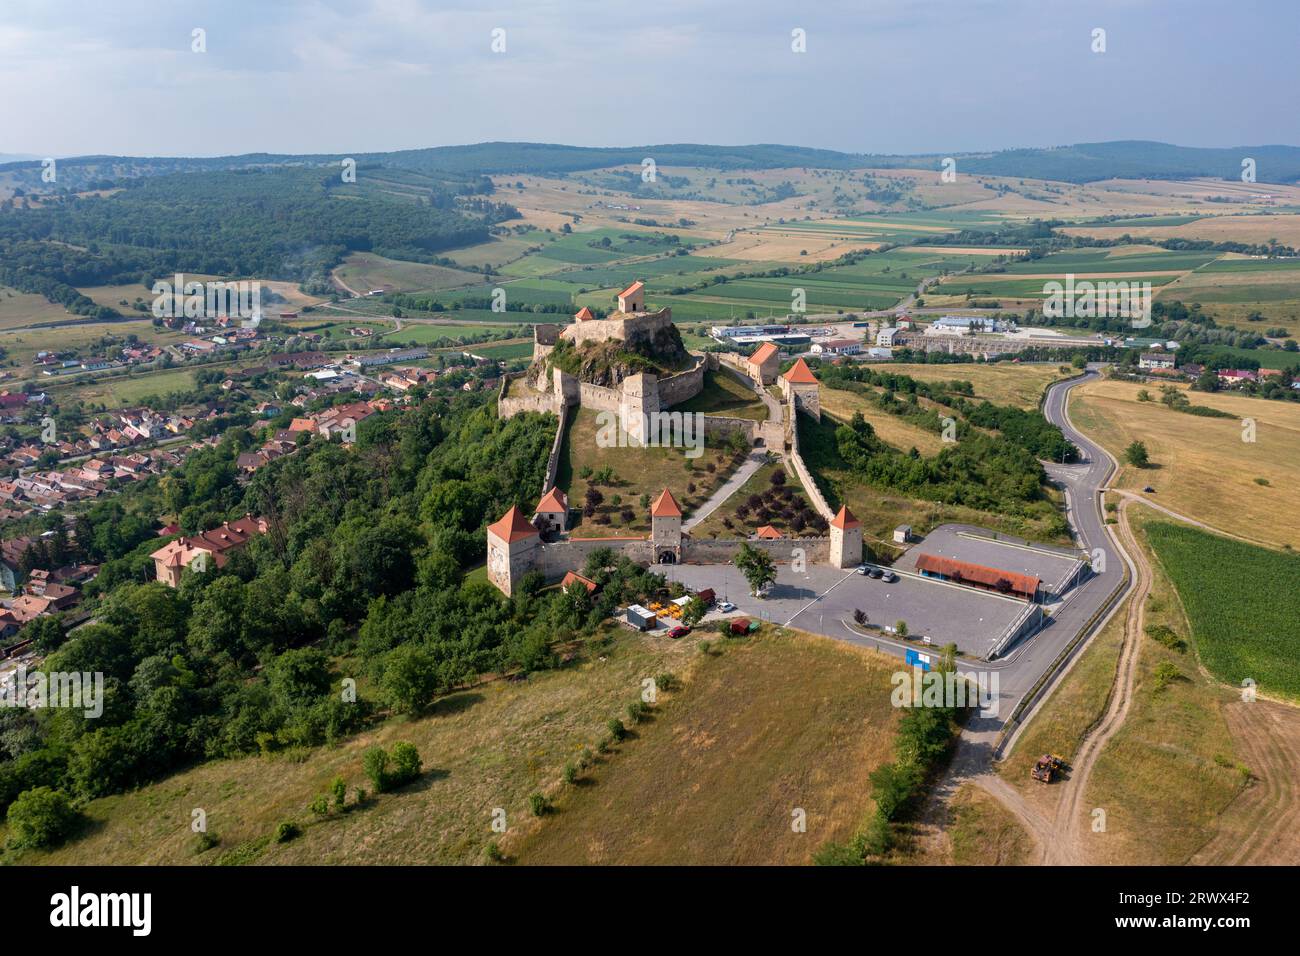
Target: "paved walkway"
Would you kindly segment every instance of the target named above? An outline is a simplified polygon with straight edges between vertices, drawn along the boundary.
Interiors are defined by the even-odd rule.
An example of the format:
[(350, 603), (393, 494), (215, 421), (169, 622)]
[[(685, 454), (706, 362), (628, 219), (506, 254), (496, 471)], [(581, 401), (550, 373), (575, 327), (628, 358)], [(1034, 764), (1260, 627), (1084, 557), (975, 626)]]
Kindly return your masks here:
[(710, 497), (690, 518), (683, 522), (682, 531), (688, 532), (714, 512), (737, 491), (767, 462), (768, 456), (766, 448), (752, 451), (745, 461)]

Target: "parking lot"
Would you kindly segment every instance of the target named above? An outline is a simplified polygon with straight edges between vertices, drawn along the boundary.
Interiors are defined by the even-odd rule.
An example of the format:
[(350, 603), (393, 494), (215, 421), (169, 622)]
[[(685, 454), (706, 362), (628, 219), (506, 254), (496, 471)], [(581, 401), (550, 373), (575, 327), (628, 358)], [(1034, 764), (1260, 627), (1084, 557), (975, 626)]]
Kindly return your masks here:
[(855, 609), (863, 610), (871, 624), (893, 627), (902, 619), (913, 637), (928, 636), (934, 645), (955, 643), (965, 654), (980, 658), (1026, 609), (1023, 602), (940, 582), (903, 577), (893, 584), (821, 565), (810, 566), (805, 574), (796, 574), (786, 565), (778, 565), (776, 582), (767, 598), (753, 598), (742, 574), (731, 565), (661, 565), (655, 569), (693, 589), (713, 588), (719, 601), (731, 601), (744, 613), (775, 624), (788, 625), (835, 638), (849, 634), (842, 622), (852, 622)]

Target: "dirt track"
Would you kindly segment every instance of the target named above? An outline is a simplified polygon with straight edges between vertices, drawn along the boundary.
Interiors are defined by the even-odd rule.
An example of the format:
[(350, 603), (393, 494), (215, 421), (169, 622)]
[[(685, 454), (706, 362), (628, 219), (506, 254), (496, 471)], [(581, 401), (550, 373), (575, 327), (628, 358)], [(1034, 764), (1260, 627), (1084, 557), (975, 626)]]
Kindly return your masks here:
[(1135, 587), (1128, 603), (1123, 640), (1117, 665), (1116, 675), (1102, 720), (1084, 739), (1075, 757), (1068, 780), (1063, 781), (1055, 819), (1058, 835), (1080, 859), (1087, 860), (1082, 838), (1083, 803), (1091, 773), (1101, 752), (1127, 718), (1133, 696), (1145, 616), (1145, 607), (1152, 581), (1151, 569), (1133, 534), (1127, 514), (1131, 499), (1125, 498), (1119, 503), (1117, 528), (1126, 550), (1132, 558), (1136, 571)]

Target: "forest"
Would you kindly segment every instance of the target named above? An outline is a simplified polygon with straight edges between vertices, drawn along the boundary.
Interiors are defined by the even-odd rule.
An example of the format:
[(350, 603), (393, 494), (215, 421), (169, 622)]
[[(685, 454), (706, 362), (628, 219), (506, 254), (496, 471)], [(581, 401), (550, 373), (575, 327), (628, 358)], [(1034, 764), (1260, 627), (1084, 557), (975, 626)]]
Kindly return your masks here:
[(491, 225), (519, 215), (509, 204), (482, 201), (470, 212), (458, 199), (483, 196), (492, 188), (488, 179), (423, 181), (419, 189), (396, 199), (368, 183), (366, 169), (359, 168), (356, 184), (343, 183), (339, 168), (283, 168), (179, 174), (121, 181), (122, 188), (107, 195), (55, 195), (34, 205), (21, 198), (0, 203), (0, 256), (5, 284), (46, 295), (77, 310), (86, 307), (62, 287), (81, 284), (142, 282), (179, 272), (305, 282), (318, 281), (349, 252), (362, 251), (413, 261), (432, 262), (442, 250), (488, 240)]
[[(39, 618), (20, 633), (48, 654), (42, 670), (104, 673), (104, 716), (88, 720), (79, 709), (0, 709), (0, 811), (32, 787), (49, 787), (77, 798), (91, 798), (133, 787), (198, 760), (319, 745), (355, 732), (386, 712), (420, 711), (441, 693), (493, 670), (526, 671), (551, 665), (554, 645), (579, 628), (594, 626), (608, 611), (577, 595), (542, 590), (540, 577), (529, 576), (512, 599), (463, 571), (484, 558), (484, 525), (540, 487), (555, 421), (531, 414), (499, 421), (488, 398), (435, 399), (365, 420), (352, 447), (318, 440), (257, 472), (246, 485), (239, 482), (233, 459), (256, 438), (247, 428), (231, 428), (218, 446), (194, 454), (176, 471), (143, 482), (77, 516), (73, 534), (52, 538), (62, 557), (101, 563), (101, 573), (86, 589), (94, 618), (68, 634), (58, 617)], [(193, 532), (248, 513), (267, 518), (271, 529), (233, 553), (223, 568), (186, 572), (178, 590), (154, 581), (150, 553), (167, 541), (155, 533), (161, 515), (182, 515), (182, 531)], [(609, 583), (607, 601), (652, 584), (639, 569), (612, 560), (589, 570)], [(345, 677), (372, 682), (354, 703), (339, 692)]]

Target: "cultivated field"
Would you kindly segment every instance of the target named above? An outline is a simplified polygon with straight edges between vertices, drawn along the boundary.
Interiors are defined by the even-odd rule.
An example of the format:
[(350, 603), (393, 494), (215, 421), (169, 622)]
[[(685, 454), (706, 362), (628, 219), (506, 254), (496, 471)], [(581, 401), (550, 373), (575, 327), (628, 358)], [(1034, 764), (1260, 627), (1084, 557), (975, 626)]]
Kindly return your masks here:
[(1295, 666), (1300, 650), (1300, 555), (1269, 550), (1181, 525), (1154, 522), (1146, 529), (1156, 556), (1180, 596), (1201, 661), (1216, 678), (1233, 687), (1241, 687), (1244, 681), (1254, 681), (1260, 693), (1300, 702), (1300, 674)]
[[(1144, 386), (1154, 397), (1160, 395), (1158, 386), (1097, 379), (1071, 391), (1070, 414), (1074, 424), (1103, 445), (1118, 459), (1133, 440), (1145, 443), (1153, 466), (1142, 470), (1125, 463), (1113, 486), (1135, 491), (1150, 485), (1157, 490), (1151, 500), (1209, 525), (1268, 545), (1300, 547), (1300, 509), (1296, 509), (1296, 475), (1300, 473), (1300, 405), (1223, 393), (1186, 392), (1192, 403), (1229, 411), (1235, 418), (1207, 418), (1170, 410), (1158, 402), (1138, 402), (1137, 395)], [(1243, 441), (1243, 422), (1246, 418), (1255, 420), (1255, 442)]]

